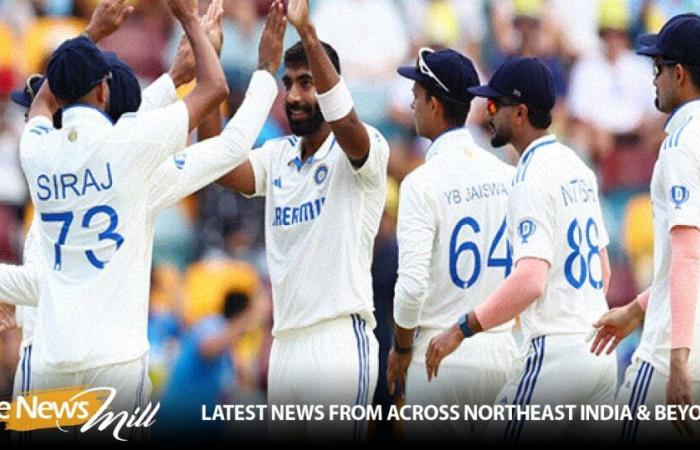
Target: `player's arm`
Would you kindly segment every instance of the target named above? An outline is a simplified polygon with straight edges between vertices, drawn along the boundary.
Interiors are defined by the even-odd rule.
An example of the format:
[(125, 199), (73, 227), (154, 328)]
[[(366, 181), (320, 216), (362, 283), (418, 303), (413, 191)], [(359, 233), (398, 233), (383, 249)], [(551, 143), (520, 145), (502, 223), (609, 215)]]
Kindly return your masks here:
[(426, 365), (429, 380), (437, 376), (440, 363), (442, 359), (454, 351), (465, 338), (505, 323), (513, 319), (543, 295), (550, 266), (549, 262), (541, 259), (533, 258), (523, 258), (517, 261), (515, 269), (505, 280), (488, 298), (485, 302), (467, 314), (449, 329), (432, 339), (426, 354)]
[(329, 124), (340, 146), (355, 167), (361, 167), (369, 156), (370, 142), (370, 137), (364, 125), (360, 120), (354, 109), (352, 99), (345, 83), (335, 69), (330, 59), (324, 50), (309, 16), (308, 0), (289, 0), (287, 14), (291, 24), (296, 28), (300, 36), (307, 55), (310, 68), (318, 94), (319, 107), (325, 119)]
[(23, 265), (19, 266), (4, 264), (0, 264), (0, 303), (16, 305), (37, 306), (39, 297), (40, 269), (34, 265)]
[[(204, 117), (225, 100), (229, 92), (224, 73), (215, 50), (210, 42), (198, 16), (197, 7), (198, 2), (190, 0), (168, 0), (168, 4), (173, 14), (181, 24), (192, 47), (195, 58), (195, 75), (197, 79), (197, 86), (183, 99), (187, 108), (189, 120), (189, 130), (192, 131), (201, 122)], [(214, 0), (218, 7), (222, 7), (221, 0)]]
[(430, 268), (433, 244), (437, 228), (427, 189), (416, 185), (419, 179), (409, 176), (403, 182), (401, 186), (397, 235), (399, 250), (398, 280), (395, 287), (394, 306), (394, 319), (395, 325), (394, 344), (388, 356), (387, 371), (388, 392), (393, 395), (398, 384), (400, 390), (405, 388), (406, 373), (411, 360), (414, 335), (428, 290)]
[[(184, 153), (175, 156), (175, 160), (166, 160), (158, 169), (153, 178), (157, 184), (152, 191), (151, 203), (153, 210), (157, 211), (194, 192), (223, 176), (238, 181), (241, 177), (237, 176), (238, 168), (246, 164), (250, 165), (248, 158), (249, 153), (266, 120), (278, 93), (278, 87), (273, 75), (277, 70), (281, 61), (285, 21), (281, 2), (275, 2), (268, 18), (261, 44), (260, 66), (267, 69), (257, 71), (253, 74), (244, 100), (234, 116), (219, 136), (204, 140), (186, 149)], [(220, 127), (221, 119), (218, 114), (208, 119), (219, 123), (211, 126)], [(254, 177), (251, 170), (250, 178), (254, 186)]]
[[(270, 8), (259, 46), (259, 56), (258, 71), (266, 71), (274, 77), (280, 65), (282, 56), (284, 35), (286, 27), (286, 19), (284, 15), (284, 5), (282, 1), (275, 0)], [(244, 162), (220, 178), (217, 183), (222, 186), (246, 195), (254, 195), (256, 191), (256, 181), (260, 184), (261, 179), (257, 181), (251, 160), (245, 160)]]
[(131, 15), (134, 10), (134, 6), (128, 4), (128, 0), (102, 0), (97, 6), (92, 14), (91, 19), (84, 33), (88, 38), (96, 44), (106, 37), (112, 34), (121, 26), (125, 19)]

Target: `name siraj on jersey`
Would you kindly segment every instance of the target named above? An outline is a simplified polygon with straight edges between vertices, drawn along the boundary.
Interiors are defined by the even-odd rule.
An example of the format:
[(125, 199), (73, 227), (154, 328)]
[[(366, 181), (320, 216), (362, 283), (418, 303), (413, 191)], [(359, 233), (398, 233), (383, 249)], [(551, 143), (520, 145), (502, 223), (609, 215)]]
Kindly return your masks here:
[(103, 170), (92, 170), (88, 167), (81, 174), (70, 173), (56, 174), (50, 175), (42, 174), (37, 177), (37, 193), (38, 199), (42, 201), (53, 200), (61, 200), (66, 199), (70, 195), (78, 197), (84, 196), (92, 190), (99, 192), (112, 188), (113, 184), (113, 178), (110, 163), (107, 162)]

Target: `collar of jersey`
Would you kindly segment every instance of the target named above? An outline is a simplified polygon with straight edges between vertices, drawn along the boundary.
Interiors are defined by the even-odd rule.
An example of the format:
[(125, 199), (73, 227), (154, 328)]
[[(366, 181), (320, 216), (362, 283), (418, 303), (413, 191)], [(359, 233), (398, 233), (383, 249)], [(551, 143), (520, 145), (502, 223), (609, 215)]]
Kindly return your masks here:
[(301, 151), (302, 147), (301, 145), (302, 139), (295, 136), (296, 141), (291, 146), (293, 150), (293, 157), (289, 159), (287, 165), (294, 165), (298, 171), (301, 171), (305, 166), (310, 165), (317, 161), (323, 160), (330, 152), (336, 144), (336, 140), (334, 135), (331, 132), (327, 138), (315, 154), (310, 157), (305, 161), (302, 161), (301, 156)]
[(553, 144), (557, 142), (556, 136), (552, 134), (548, 134), (531, 142), (525, 150), (521, 156), (519, 161), (523, 162), (530, 158), (532, 153), (541, 147)]
[[(425, 160), (428, 160), (440, 153), (448, 151), (451, 149), (464, 150), (465, 145), (470, 146), (474, 143), (473, 137), (466, 127), (454, 127), (443, 132), (435, 138), (428, 148), (426, 152)], [(452, 145), (454, 141), (459, 141), (459, 145)]]
[(700, 106), (700, 99), (696, 99), (685, 103), (676, 108), (669, 116), (665, 125), (665, 131), (667, 134), (671, 134), (686, 123), (688, 119)]
[(83, 122), (85, 120), (91, 120), (108, 125), (114, 125), (112, 119), (103, 111), (91, 105), (88, 104), (76, 103), (63, 108), (62, 113), (62, 118), (63, 124), (67, 125), (76, 120)]

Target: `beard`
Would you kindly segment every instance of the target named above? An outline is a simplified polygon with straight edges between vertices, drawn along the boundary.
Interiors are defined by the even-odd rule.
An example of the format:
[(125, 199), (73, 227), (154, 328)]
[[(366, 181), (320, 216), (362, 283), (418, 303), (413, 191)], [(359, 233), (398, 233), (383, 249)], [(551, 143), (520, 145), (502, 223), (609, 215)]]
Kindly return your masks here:
[[(312, 134), (319, 130), (324, 123), (325, 122), (318, 106), (293, 106), (287, 103), (285, 106), (285, 111), (292, 133), (297, 136), (304, 136)], [(292, 110), (307, 112), (308, 116), (305, 120), (294, 120), (292, 117)]]
[(492, 129), (494, 130), (494, 134), (491, 140), (491, 146), (495, 148), (499, 148), (505, 146), (510, 142), (510, 138), (509, 133), (506, 133), (505, 130), (498, 130), (492, 125)]

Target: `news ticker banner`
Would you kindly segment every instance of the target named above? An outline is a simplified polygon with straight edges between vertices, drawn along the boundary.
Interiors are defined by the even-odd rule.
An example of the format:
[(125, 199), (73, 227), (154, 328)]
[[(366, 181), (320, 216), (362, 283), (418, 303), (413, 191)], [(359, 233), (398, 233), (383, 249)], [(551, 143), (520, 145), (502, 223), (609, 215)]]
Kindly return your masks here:
[[(408, 423), (419, 421), (515, 421), (536, 422), (559, 421), (587, 421), (591, 422), (634, 421), (700, 422), (700, 405), (658, 405), (651, 407), (643, 405), (633, 408), (627, 405), (394, 405), (386, 408), (376, 405), (307, 405), (220, 404), (216, 405), (200, 405), (199, 411), (192, 411), (201, 423), (224, 422), (301, 421), (400, 421)], [(153, 402), (130, 411), (119, 411), (112, 407), (117, 393), (114, 388), (87, 388), (80, 386), (51, 390), (30, 392), (19, 396), (14, 401), (0, 401), (0, 423), (4, 422), (6, 430), (21, 432), (51, 429), (64, 430), (77, 426), (82, 433), (94, 430), (103, 431), (119, 441), (126, 441), (130, 435), (129, 430), (152, 427), (157, 421), (161, 403)]]

